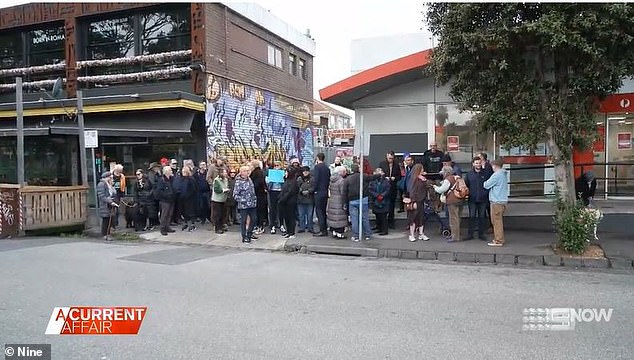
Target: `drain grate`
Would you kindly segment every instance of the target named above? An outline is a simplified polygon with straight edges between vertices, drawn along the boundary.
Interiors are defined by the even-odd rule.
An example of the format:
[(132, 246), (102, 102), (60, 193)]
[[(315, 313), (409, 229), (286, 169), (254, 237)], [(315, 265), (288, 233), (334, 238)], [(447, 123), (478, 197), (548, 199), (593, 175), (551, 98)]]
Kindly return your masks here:
[(169, 265), (180, 265), (213, 257), (225, 256), (236, 252), (227, 249), (215, 248), (216, 249), (204, 248), (198, 248), (182, 247), (184, 248), (179, 248), (155, 251), (117, 258), (120, 260)]

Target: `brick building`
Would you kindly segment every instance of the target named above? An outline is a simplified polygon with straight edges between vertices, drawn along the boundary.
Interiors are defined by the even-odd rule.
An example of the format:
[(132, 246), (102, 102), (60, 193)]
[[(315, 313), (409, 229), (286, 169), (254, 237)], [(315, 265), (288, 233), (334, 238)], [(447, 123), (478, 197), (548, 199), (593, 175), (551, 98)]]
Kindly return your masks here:
[[(314, 41), (255, 4), (223, 3), (32, 3), (0, 10), (0, 182), (16, 182), (16, 118), (15, 77), (23, 78), (26, 179), (28, 183), (70, 185), (80, 182), (75, 98), (78, 90), (82, 90), (85, 127), (99, 131), (99, 146), (96, 150), (98, 172), (108, 168), (111, 162), (123, 163), (129, 177), (136, 168), (143, 168), (162, 157), (200, 160), (216, 155), (228, 157), (233, 164), (254, 157), (285, 160), (292, 156), (300, 156), (306, 162), (312, 162), (312, 106)], [(57, 77), (64, 79), (63, 95), (58, 99), (51, 98), (51, 89)]]

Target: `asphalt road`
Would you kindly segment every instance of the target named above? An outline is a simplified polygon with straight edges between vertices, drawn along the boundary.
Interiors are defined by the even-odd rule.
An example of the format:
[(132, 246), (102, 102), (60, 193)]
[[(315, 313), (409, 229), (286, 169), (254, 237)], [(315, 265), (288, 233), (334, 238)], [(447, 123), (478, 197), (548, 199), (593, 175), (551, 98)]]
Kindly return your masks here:
[[(629, 274), (557, 270), (433, 264), (428, 262), (331, 257), (144, 244), (123, 245), (94, 242), (75, 242), (70, 239), (0, 240), (0, 343), (52, 343), (53, 359), (405, 359), (634, 359), (634, 276)], [(148, 305), (148, 313), (138, 336), (57, 336), (44, 334), (53, 307), (73, 305)], [(610, 322), (578, 323), (573, 331), (523, 331), (522, 310), (532, 307), (614, 308)]]

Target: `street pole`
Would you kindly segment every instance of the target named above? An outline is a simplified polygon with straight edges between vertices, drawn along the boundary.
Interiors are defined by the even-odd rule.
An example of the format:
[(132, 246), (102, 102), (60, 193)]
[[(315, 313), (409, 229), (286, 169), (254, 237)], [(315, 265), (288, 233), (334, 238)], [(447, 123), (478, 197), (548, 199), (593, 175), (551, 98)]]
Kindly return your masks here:
[(23, 107), (23, 86), (21, 77), (16, 77), (16, 105), (17, 125), (16, 123), (17, 131), (17, 182), (19, 186), (25, 185), (25, 181), (24, 142), (24, 130)]
[(359, 200), (360, 198), (359, 207), (359, 217), (358, 221), (359, 235), (359, 240), (361, 240), (363, 233), (363, 183), (364, 171), (363, 167), (364, 131), (364, 120), (363, 115), (360, 115), (359, 134), (360, 134), (359, 139), (360, 148), (359, 163), (360, 161), (359, 168), (360, 175), (359, 178)]
[(83, 106), (82, 91), (77, 89), (77, 105), (78, 127), (79, 144), (80, 164), (81, 182), (82, 186), (87, 186), (88, 184), (87, 178), (86, 159), (85, 140), (84, 127)]

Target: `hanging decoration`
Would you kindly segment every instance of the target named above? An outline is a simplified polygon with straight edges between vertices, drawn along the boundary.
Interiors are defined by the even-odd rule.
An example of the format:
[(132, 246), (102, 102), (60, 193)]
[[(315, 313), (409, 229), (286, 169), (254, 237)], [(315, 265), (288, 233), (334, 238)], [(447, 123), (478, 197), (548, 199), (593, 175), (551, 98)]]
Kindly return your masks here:
[(184, 75), (190, 73), (192, 70), (188, 67), (178, 67), (167, 69), (150, 71), (133, 73), (122, 74), (102, 75), (77, 77), (77, 81), (83, 83), (92, 83), (109, 84), (130, 81), (156, 80), (167, 79), (175, 75)]
[[(55, 78), (51, 80), (44, 80), (28, 82), (22, 83), (23, 89), (34, 89), (49, 88), (53, 86), (56, 81)], [(15, 90), (17, 84), (13, 83), (6, 84), (0, 84), (0, 90)], [(63, 81), (66, 83), (66, 79), (64, 77)]]
[(4, 69), (0, 70), (0, 77), (19, 76), (23, 76), (31, 74), (52, 72), (66, 69), (66, 64), (62, 60), (62, 62), (55, 64), (18, 68)]
[(121, 65), (126, 65), (154, 63), (162, 63), (177, 59), (191, 56), (191, 49), (187, 50), (184, 50), (168, 52), (130, 57), (108, 59), (94, 60), (76, 61), (76, 69), (98, 67), (103, 67)]

